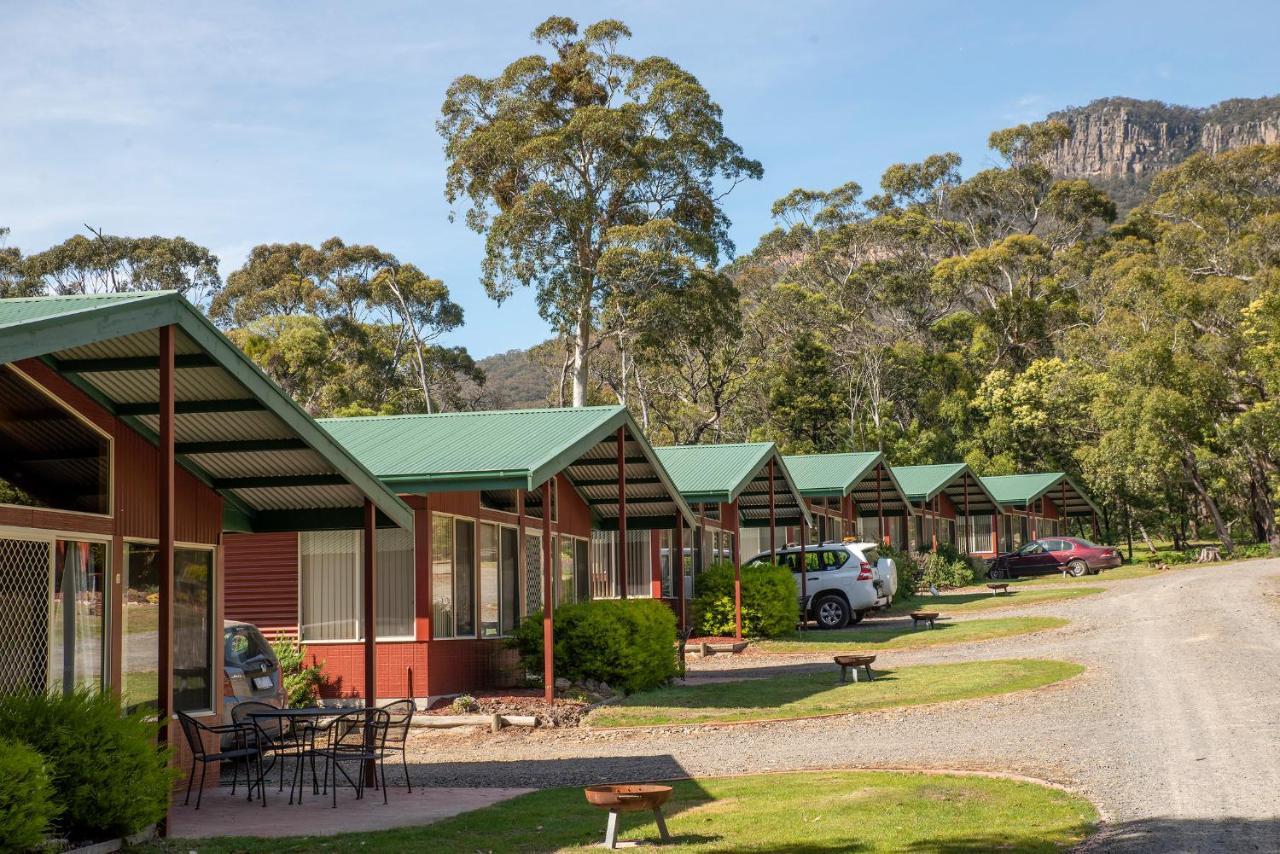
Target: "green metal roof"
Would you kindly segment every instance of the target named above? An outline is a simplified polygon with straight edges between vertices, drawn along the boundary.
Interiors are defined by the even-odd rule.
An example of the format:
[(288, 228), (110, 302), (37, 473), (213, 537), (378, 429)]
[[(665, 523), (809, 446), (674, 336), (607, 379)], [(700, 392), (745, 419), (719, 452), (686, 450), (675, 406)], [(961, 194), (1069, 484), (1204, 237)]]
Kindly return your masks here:
[[(1098, 511), (1092, 501), (1073, 479), (1063, 472), (1052, 472), (983, 477), (979, 479), (1001, 505), (1024, 507), (1045, 496), (1056, 503), (1068, 505), (1063, 509), (1070, 515), (1083, 515)], [(1067, 498), (1064, 503), (1060, 493), (1062, 485), (1066, 486)]]
[[(607, 507), (609, 490), (600, 482), (616, 477), (616, 433), (619, 428), (627, 429), (628, 500), (660, 503), (664, 494), (676, 512), (694, 518), (667, 472), (624, 406), (608, 406), (320, 419), (323, 427), (386, 483), (401, 492), (433, 493), (438, 492), (517, 489), (532, 490), (564, 470), (596, 511)], [(610, 442), (610, 450), (599, 447)], [(655, 484), (661, 495), (653, 495)]]
[(806, 498), (825, 497), (842, 497), (852, 491), (853, 487), (869, 472), (882, 457), (880, 452), (798, 455), (788, 455), (783, 457), (800, 491)]
[(941, 490), (964, 473), (968, 466), (963, 463), (897, 467), (890, 468), (908, 499), (914, 502), (930, 500)]
[(654, 449), (686, 501), (701, 503), (732, 503), (745, 486), (755, 477), (776, 452), (776, 446), (769, 442), (733, 444), (665, 446)]
[[(367, 497), (394, 525), (412, 529), (413, 512), (328, 434), (199, 311), (174, 291), (158, 291), (0, 299), (0, 365), (37, 357), (144, 436), (154, 441), (158, 392), (157, 329), (172, 324), (180, 330), (177, 343), (179, 358), (193, 361), (179, 366), (175, 380), (178, 404), (190, 407), (178, 417), (177, 440), (193, 448), (179, 463), (225, 497), (232, 530), (263, 530), (286, 524), (300, 528), (345, 526), (350, 519), (342, 514), (354, 487), (357, 507)], [(230, 448), (257, 441), (295, 443), (286, 450)], [(287, 461), (301, 470), (281, 470)]]
[[(761, 498), (768, 490), (767, 466), (770, 460), (775, 461), (775, 510), (780, 500), (788, 511), (811, 525), (812, 519), (786, 463), (772, 442), (731, 444), (665, 446), (654, 449), (684, 499), (691, 504), (730, 504), (739, 500), (740, 522), (745, 507), (752, 523), (758, 523), (762, 505), (767, 510), (767, 498)], [(765, 487), (753, 486), (754, 482), (762, 480)], [(777, 481), (781, 481), (782, 491), (777, 488)], [(743, 493), (750, 493), (746, 500)]]

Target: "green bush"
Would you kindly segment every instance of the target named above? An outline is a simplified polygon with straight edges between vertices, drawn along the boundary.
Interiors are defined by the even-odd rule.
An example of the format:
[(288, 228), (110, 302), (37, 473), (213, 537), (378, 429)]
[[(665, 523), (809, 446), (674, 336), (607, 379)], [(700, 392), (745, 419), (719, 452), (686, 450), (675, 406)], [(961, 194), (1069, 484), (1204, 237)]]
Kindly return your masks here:
[[(657, 688), (677, 676), (676, 619), (671, 609), (661, 601), (649, 599), (601, 600), (557, 606), (553, 617), (555, 640), (554, 658), (556, 674), (576, 683), (591, 680), (607, 683), (614, 690), (631, 693)], [(541, 612), (530, 615), (518, 628), (511, 644), (519, 651), (524, 668), (530, 673), (541, 673), (543, 664), (542, 616)]]
[(23, 742), (0, 738), (0, 841), (0, 847), (7, 851), (28, 851), (40, 848), (58, 811), (53, 799), (53, 790), (41, 755)]
[[(742, 600), (742, 623), (744, 636), (758, 638), (778, 637), (793, 632), (799, 620), (799, 594), (790, 569), (770, 564), (756, 564), (742, 567), (741, 572)], [(731, 563), (716, 563), (695, 576), (695, 592), (691, 612), (695, 632), (704, 636), (731, 636), (735, 630), (734, 587), (734, 569)]]
[(919, 587), (936, 587), (940, 589), (949, 589), (963, 587), (973, 584), (979, 575), (970, 559), (960, 555), (948, 556), (940, 546), (938, 551), (926, 554), (919, 567)]
[(888, 546), (881, 546), (878, 551), (881, 557), (892, 559), (897, 569), (899, 582), (897, 598), (909, 599), (914, 597), (916, 588), (920, 585), (921, 570), (916, 560), (909, 552), (896, 550)]
[[(129, 836), (160, 820), (165, 815), (170, 789), (178, 772), (167, 767), (167, 754), (156, 748), (157, 724), (145, 720), (141, 714), (122, 715), (117, 698), (109, 692), (78, 692), (67, 695), (44, 695), (22, 693), (0, 696), (0, 737), (23, 740), (42, 756), (52, 784), (54, 803), (60, 814), (55, 826), (59, 833), (74, 842)], [(175, 737), (181, 737), (175, 723), (173, 730)]]
[(323, 664), (317, 663), (310, 666), (305, 666), (305, 650), (291, 639), (279, 639), (272, 642), (272, 648), (280, 667), (286, 696), (286, 702), (289, 708), (303, 708), (315, 705), (323, 678), (322, 672)]

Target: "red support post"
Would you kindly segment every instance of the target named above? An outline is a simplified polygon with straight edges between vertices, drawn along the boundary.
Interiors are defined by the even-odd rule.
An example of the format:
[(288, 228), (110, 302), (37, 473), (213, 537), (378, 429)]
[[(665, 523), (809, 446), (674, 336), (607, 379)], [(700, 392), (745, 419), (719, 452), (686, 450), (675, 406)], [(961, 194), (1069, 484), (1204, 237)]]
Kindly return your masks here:
[(548, 705), (554, 701), (555, 682), (554, 665), (554, 635), (553, 628), (554, 596), (552, 568), (551, 495), (552, 484), (550, 479), (542, 485), (543, 564), (542, 570), (543, 616), (544, 672), (544, 697)]
[(803, 632), (808, 623), (809, 615), (809, 605), (807, 591), (807, 576), (808, 572), (806, 551), (807, 537), (807, 527), (802, 515), (799, 524), (799, 532), (800, 546), (798, 558), (798, 570), (800, 575), (802, 611), (801, 618), (801, 631)]
[(964, 538), (964, 553), (969, 555), (970, 547), (970, 532), (971, 522), (969, 498), (969, 478), (967, 473), (963, 476), (964, 498), (964, 517), (965, 517), (963, 534)]
[(677, 615), (679, 628), (683, 632), (686, 627), (686, 604), (685, 591), (683, 530), (684, 526), (684, 518), (677, 509), (673, 540), (673, 547), (670, 557), (677, 604)]
[(775, 468), (775, 461), (771, 458), (769, 464), (769, 537), (771, 560), (772, 565), (777, 563), (776, 526)]
[[(363, 642), (364, 676), (363, 696), (365, 708), (375, 708), (377, 704), (376, 687), (377, 666), (376, 645), (377, 628), (376, 623), (376, 547), (377, 543), (376, 508), (372, 501), (366, 498), (364, 504), (363, 556)], [(365, 782), (370, 785), (375, 781), (376, 761), (371, 759), (365, 765)]]
[(627, 534), (626, 477), (625, 453), (626, 447), (626, 427), (619, 427), (617, 433), (618, 522), (618, 559), (620, 591), (620, 597), (625, 600), (628, 595)]
[(886, 533), (883, 503), (882, 481), (883, 475), (883, 463), (877, 463), (877, 509), (879, 525), (879, 532), (881, 541), (887, 545), (892, 545), (890, 538)]
[[(158, 400), (159, 406), (157, 479), (158, 525), (157, 561), (158, 565), (158, 685), (157, 708), (159, 725), (158, 741), (162, 750), (170, 741), (170, 723), (173, 716), (173, 690), (174, 648), (173, 637), (175, 506), (175, 349), (176, 329), (173, 324), (159, 328), (159, 377)], [(162, 834), (167, 833), (167, 817), (161, 828)]]
[(741, 584), (741, 567), (739, 541), (741, 528), (739, 514), (741, 508), (736, 499), (732, 505), (733, 515), (733, 530), (732, 558), (734, 569), (735, 632), (735, 640), (742, 641), (742, 607)]

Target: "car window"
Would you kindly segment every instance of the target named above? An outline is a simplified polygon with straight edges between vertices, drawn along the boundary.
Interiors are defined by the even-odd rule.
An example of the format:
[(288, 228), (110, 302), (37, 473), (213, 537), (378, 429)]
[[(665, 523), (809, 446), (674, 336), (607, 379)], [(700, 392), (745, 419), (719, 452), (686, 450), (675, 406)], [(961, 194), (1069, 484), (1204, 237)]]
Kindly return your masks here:
[(840, 550), (830, 550), (822, 552), (822, 567), (824, 571), (832, 571), (841, 569), (847, 562), (850, 554), (845, 550)]
[(1095, 543), (1086, 539), (1081, 538), (1077, 538), (1076, 542), (1083, 548), (1098, 548), (1099, 546)]
[(1046, 546), (1049, 550), (1054, 552), (1069, 551), (1072, 549), (1072, 544), (1066, 541), (1060, 539), (1046, 540)]
[(1026, 544), (1019, 550), (1018, 554), (1023, 555), (1034, 555), (1044, 553), (1046, 550), (1044, 542), (1037, 540)]
[(250, 626), (234, 626), (224, 629), (224, 650), (225, 666), (240, 667), (252, 660), (271, 659), (272, 655), (270, 647), (257, 629)]

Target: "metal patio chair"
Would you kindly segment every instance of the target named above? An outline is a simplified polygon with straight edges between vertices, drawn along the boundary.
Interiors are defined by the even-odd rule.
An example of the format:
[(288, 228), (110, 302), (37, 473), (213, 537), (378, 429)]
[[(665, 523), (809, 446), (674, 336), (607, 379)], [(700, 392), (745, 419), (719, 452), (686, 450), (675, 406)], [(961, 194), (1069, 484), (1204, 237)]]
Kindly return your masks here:
[[(233, 767), (233, 796), (238, 783), (239, 765), (244, 764), (249, 798), (252, 799), (253, 781), (250, 769), (250, 762), (256, 762), (258, 772), (257, 776), (263, 807), (266, 803), (261, 771), (261, 751), (256, 747), (248, 746), (247, 738), (248, 728), (236, 724), (207, 726), (181, 711), (177, 716), (195, 763), (200, 763), (200, 788), (195, 809), (200, 808), (208, 764), (230, 761)], [(204, 741), (205, 734), (209, 734), (221, 746), (217, 752), (209, 752)], [(190, 793), (195, 777), (194, 765), (189, 773), (184, 805), (188, 805)], [(233, 736), (231, 748), (223, 746), (222, 737), (229, 734)]]
[(416, 709), (416, 704), (409, 698), (388, 703), (380, 708), (390, 716), (384, 748), (379, 758), (381, 764), (389, 754), (399, 753), (401, 759), (408, 792), (413, 793), (407, 761), (407, 741), (412, 717)]

